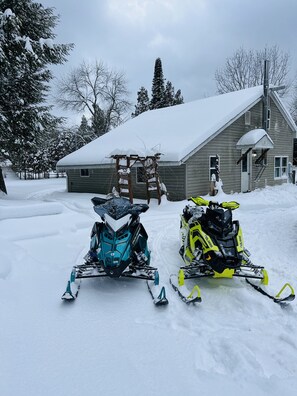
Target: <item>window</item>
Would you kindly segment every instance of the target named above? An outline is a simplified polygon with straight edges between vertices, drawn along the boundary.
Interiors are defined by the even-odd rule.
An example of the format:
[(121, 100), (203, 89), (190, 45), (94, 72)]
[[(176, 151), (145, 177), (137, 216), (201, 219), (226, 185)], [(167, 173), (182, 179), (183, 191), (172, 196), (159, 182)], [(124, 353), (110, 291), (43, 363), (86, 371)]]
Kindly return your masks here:
[(251, 112), (249, 111), (248, 110), (245, 114), (245, 125), (251, 125)]
[(215, 155), (217, 156), (210, 156), (209, 159), (209, 180), (212, 180), (212, 175), (214, 174), (216, 177), (217, 172), (219, 169), (219, 156)]
[(270, 129), (270, 123), (271, 115), (271, 111), (272, 110), (268, 109), (267, 116), (267, 130)]
[(143, 167), (137, 167), (136, 170), (136, 179), (137, 183), (146, 183), (146, 177), (145, 168)]
[(275, 157), (274, 162), (274, 178), (277, 179), (283, 178), (287, 178), (288, 172), (288, 157), (283, 157), (279, 156), (281, 157)]
[(83, 177), (89, 177), (89, 169), (80, 169), (80, 176)]

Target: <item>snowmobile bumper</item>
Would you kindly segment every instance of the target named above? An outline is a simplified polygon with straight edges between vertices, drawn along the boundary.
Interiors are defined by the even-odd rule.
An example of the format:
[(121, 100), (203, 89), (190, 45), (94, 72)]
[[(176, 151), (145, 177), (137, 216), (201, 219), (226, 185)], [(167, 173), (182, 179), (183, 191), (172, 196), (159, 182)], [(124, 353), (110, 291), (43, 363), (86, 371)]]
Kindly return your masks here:
[[(293, 288), (289, 283), (285, 283), (278, 293), (274, 296), (270, 294), (260, 286), (253, 283), (248, 279), (246, 279), (246, 282), (250, 285), (257, 291), (269, 298), (273, 300), (275, 303), (282, 304), (286, 304), (294, 300), (295, 298), (295, 293)], [(289, 290), (290, 294), (284, 297), (281, 297), (281, 296), (285, 290)]]

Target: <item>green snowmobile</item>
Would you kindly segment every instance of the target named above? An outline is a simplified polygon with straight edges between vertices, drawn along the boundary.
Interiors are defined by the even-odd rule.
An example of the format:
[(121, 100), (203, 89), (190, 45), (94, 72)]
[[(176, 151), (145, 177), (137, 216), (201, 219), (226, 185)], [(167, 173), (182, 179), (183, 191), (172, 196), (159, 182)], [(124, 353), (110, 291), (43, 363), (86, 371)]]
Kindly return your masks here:
[(181, 245), (179, 253), (186, 265), (181, 267), (177, 275), (173, 274), (170, 277), (170, 282), (181, 298), (185, 303), (197, 302), (201, 302), (201, 292), (199, 286), (195, 285), (192, 290), (188, 290), (185, 280), (189, 279), (210, 277), (213, 278), (225, 278), (242, 277), (256, 290), (270, 298), (275, 302), (284, 304), (294, 300), (295, 296), (293, 287), (287, 282), (275, 296), (270, 295), (262, 286), (268, 285), (268, 274), (264, 267), (253, 264), (250, 259), (250, 253), (244, 246), (242, 231), (238, 220), (232, 220), (232, 211), (239, 207), (239, 203), (232, 201), (219, 203), (207, 200), (201, 197), (191, 198), (188, 200), (193, 202), (195, 206), (189, 204), (185, 207), (181, 216), (180, 229), (180, 235)]

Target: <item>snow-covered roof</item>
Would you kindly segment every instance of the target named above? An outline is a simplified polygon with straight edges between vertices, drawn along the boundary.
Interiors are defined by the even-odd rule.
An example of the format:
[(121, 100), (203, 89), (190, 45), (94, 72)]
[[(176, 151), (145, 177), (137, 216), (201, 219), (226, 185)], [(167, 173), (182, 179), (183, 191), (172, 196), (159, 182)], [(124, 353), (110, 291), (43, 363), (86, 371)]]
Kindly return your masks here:
[(161, 161), (175, 162), (179, 163), (185, 160), (224, 129), (255, 104), (262, 98), (263, 90), (262, 86), (255, 87), (203, 99), (171, 107), (147, 111), (123, 124), (83, 147), (61, 159), (57, 164), (58, 168), (78, 166), (77, 167), (109, 164), (114, 161), (109, 156), (117, 154), (137, 154), (141, 156), (153, 155), (162, 152)]
[(274, 147), (274, 144), (272, 140), (264, 129), (253, 129), (245, 134), (241, 137), (236, 145), (238, 149), (248, 148), (263, 149), (270, 149)]

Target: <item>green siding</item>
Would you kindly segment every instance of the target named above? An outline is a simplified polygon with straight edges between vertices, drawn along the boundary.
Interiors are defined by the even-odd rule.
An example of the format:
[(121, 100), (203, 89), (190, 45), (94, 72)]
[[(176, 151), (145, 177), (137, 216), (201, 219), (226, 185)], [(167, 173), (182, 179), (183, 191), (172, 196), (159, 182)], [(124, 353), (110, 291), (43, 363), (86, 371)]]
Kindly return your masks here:
[[(241, 155), (241, 151), (236, 148), (236, 144), (242, 135), (250, 130), (262, 127), (262, 102), (258, 102), (251, 110), (251, 125), (245, 126), (245, 116), (243, 115), (202, 148), (186, 161), (187, 169), (187, 197), (192, 195), (203, 195), (208, 194), (210, 190), (209, 171), (209, 156), (219, 155), (220, 159), (220, 174), (223, 184), (224, 193), (241, 192), (241, 162), (237, 166), (237, 162)], [(294, 134), (274, 102), (271, 99), (271, 124), (268, 132), (274, 143), (274, 149), (269, 150), (267, 155), (268, 163), (259, 181), (255, 184), (255, 179), (261, 167), (254, 165), (257, 158), (253, 158), (252, 177), (252, 189), (263, 187), (267, 185), (274, 185), (281, 184), (285, 180), (274, 180), (274, 156), (287, 156), (292, 163), (293, 149), (293, 140)]]
[(104, 168), (100, 169), (99, 168), (95, 169), (89, 169), (89, 177), (80, 177), (80, 169), (71, 169), (67, 170), (67, 176), (68, 192), (84, 192), (91, 193), (106, 194), (111, 192), (113, 186), (116, 186), (116, 174), (115, 169), (111, 168)]
[(159, 173), (161, 180), (165, 185), (168, 193), (168, 200), (173, 201), (178, 201), (183, 200), (187, 198), (186, 191), (186, 185), (187, 181), (186, 174), (186, 164), (183, 164), (179, 166), (159, 166)]
[[(69, 169), (67, 172), (67, 183), (69, 192), (82, 192), (104, 194), (110, 193), (113, 187), (117, 187), (117, 182), (115, 166), (112, 168), (103, 168), (89, 169), (89, 177), (80, 177), (80, 169)], [(168, 199), (174, 201), (185, 199), (185, 165), (179, 166), (159, 166), (159, 174), (162, 182), (165, 184), (168, 191)], [(133, 197), (141, 199), (147, 199), (146, 183), (136, 183), (136, 168), (131, 168), (131, 177), (133, 189)], [(151, 192), (151, 198), (157, 198), (156, 192)]]
[[(267, 154), (267, 166), (258, 183), (253, 183), (253, 188), (260, 188), (264, 187), (268, 185), (272, 186), (281, 184), (287, 181), (286, 179), (274, 179), (274, 156), (287, 156), (289, 162), (293, 162), (293, 140), (295, 135), (291, 129), (282, 115), (278, 108), (272, 100), (271, 102), (271, 115), (270, 128), (268, 131), (269, 136), (270, 136), (274, 143), (274, 149), (269, 150)], [(256, 174), (259, 170), (259, 167), (256, 167), (253, 163), (253, 175), (256, 176)]]

